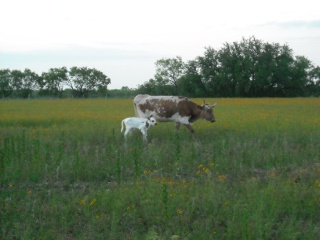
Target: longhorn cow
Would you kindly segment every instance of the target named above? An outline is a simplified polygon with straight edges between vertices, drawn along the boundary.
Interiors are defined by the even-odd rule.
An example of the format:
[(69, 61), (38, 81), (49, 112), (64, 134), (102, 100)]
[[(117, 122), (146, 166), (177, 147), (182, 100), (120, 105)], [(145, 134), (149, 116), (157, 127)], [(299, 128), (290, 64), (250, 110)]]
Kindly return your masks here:
[(176, 122), (176, 129), (178, 129), (181, 124), (185, 126), (194, 134), (194, 130), (191, 125), (194, 122), (199, 119), (203, 119), (211, 122), (215, 122), (215, 117), (212, 108), (217, 104), (210, 105), (206, 104), (203, 100), (203, 105), (199, 105), (189, 100), (185, 97), (175, 96), (154, 96), (138, 94), (134, 99), (134, 104), (135, 112), (136, 116), (142, 118), (146, 118), (152, 115), (157, 121), (162, 122)]

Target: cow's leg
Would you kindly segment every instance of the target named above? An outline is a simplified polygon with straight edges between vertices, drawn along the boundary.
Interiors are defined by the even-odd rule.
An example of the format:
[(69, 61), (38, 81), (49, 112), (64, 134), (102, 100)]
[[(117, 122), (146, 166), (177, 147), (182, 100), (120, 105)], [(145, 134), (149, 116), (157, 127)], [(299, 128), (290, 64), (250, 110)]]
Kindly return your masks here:
[(193, 127), (189, 124), (184, 124), (184, 126), (187, 126), (185, 127), (191, 131), (191, 133), (194, 133), (194, 131)]
[(178, 130), (179, 130), (180, 126), (180, 124), (181, 123), (177, 122), (176, 123), (175, 129)]

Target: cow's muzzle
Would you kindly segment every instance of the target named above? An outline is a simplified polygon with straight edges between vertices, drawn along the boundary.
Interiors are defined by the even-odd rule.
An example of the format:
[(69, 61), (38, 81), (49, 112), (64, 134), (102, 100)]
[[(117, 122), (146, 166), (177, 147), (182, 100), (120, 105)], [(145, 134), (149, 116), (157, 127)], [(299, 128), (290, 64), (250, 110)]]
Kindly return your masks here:
[(215, 122), (216, 120), (215, 119), (211, 119), (210, 123), (211, 122)]

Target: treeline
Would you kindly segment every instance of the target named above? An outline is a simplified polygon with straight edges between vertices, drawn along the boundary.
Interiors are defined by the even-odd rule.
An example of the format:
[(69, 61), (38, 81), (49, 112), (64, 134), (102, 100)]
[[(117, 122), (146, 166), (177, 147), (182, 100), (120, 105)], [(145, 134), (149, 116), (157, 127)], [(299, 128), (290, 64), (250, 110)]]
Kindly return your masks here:
[(320, 70), (319, 66), (315, 66), (305, 56), (293, 56), (293, 51), (286, 45), (264, 42), (253, 37), (238, 42), (227, 43), (219, 50), (209, 47), (205, 49), (204, 56), (200, 56), (191, 61), (184, 63), (180, 57), (169, 59), (161, 59), (156, 62), (156, 73), (153, 79), (138, 87), (138, 91), (157, 95), (166, 94), (183, 95), (191, 97), (284, 97), (311, 96), (320, 96)]
[(59, 98), (66, 97), (83, 97), (106, 96), (107, 92), (107, 87), (111, 80), (103, 73), (93, 68), (81, 67), (73, 67), (69, 69), (63, 67), (61, 68), (51, 68), (48, 72), (44, 72), (40, 75), (37, 74), (29, 69), (23, 70), (25, 71), (4, 69), (0, 70), (0, 93), (2, 98), (12, 97), (13, 98), (47, 97), (55, 97)]
[(303, 56), (293, 56), (293, 50), (286, 45), (264, 42), (252, 37), (239, 42), (225, 43), (221, 49), (217, 50), (211, 47), (206, 48), (203, 55), (185, 63), (181, 57), (162, 59), (156, 61), (155, 66), (156, 70), (153, 78), (133, 90), (125, 86), (120, 89), (108, 90), (107, 86), (111, 81), (105, 74), (98, 70), (85, 67), (59, 68), (51, 68), (48, 72), (44, 72), (40, 76), (28, 69), (23, 71), (4, 69), (0, 70), (0, 93), (2, 98), (11, 97), (21, 98), (38, 97), (131, 97), (139, 93), (146, 93), (156, 95), (182, 95), (190, 97), (287, 97), (320, 96), (320, 66), (314, 66), (310, 60)]

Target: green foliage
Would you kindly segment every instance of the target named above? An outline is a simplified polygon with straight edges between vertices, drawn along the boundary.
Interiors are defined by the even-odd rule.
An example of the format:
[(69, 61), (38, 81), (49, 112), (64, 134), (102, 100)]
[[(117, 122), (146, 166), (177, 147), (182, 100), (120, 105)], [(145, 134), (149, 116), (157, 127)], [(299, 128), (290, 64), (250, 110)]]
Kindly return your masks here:
[(89, 93), (89, 92), (94, 90), (99, 92), (105, 95), (107, 90), (107, 85), (110, 84), (110, 79), (105, 76), (102, 72), (95, 69), (90, 69), (86, 67), (79, 68), (77, 67), (72, 67), (69, 72), (69, 78), (67, 78), (66, 84), (72, 89), (74, 98), (75, 97), (88, 97)]
[(36, 88), (37, 83), (38, 79), (39, 78), (37, 74), (33, 72), (29, 69), (26, 69), (22, 72), (18, 70), (14, 70), (9, 73), (9, 78), (10, 84), (13, 88), (14, 92), (17, 97), (24, 98), (30, 98), (33, 92)]
[(62, 97), (62, 95), (64, 84), (68, 79), (68, 70), (64, 67), (60, 68), (52, 68), (47, 72), (42, 73), (42, 80), (39, 85), (42, 93), (48, 94), (48, 93), (52, 96), (58, 97)]
[(65, 86), (69, 86), (71, 89), (71, 97), (79, 97), (86, 98), (90, 96), (99, 96), (105, 97), (107, 93), (107, 87), (111, 80), (103, 73), (93, 68), (81, 67), (83, 68), (73, 67), (68, 71), (65, 67), (60, 68), (52, 68), (47, 72), (43, 72), (41, 76), (39, 76), (27, 68), (23, 72), (19, 70), (14, 70), (10, 71), (9, 69), (0, 70), (0, 91), (3, 98), (10, 96), (20, 98), (31, 98), (33, 94), (37, 94), (40, 97), (63, 97), (63, 92), (69, 90), (64, 90)]
[[(218, 121), (214, 124), (203, 121), (194, 124), (196, 134), (192, 137), (187, 129), (181, 128), (179, 132), (174, 131), (174, 123), (161, 123), (149, 130), (148, 135), (149, 142), (145, 145), (138, 131), (131, 134), (126, 142), (120, 132), (120, 121), (133, 113), (132, 100), (121, 99), (85, 100), (58, 100), (4, 101), (0, 102), (0, 163), (0, 239), (319, 239), (320, 170), (319, 154), (320, 142), (320, 125), (319, 98), (308, 99), (218, 99), (219, 104), (214, 111)], [(194, 99), (200, 103), (203, 99)]]
[(219, 51), (209, 47), (205, 48), (204, 54), (186, 63), (182, 61), (181, 57), (159, 59), (155, 63), (155, 74), (153, 78), (134, 89), (123, 88), (108, 91), (107, 87), (111, 81), (105, 74), (98, 70), (85, 67), (73, 67), (68, 70), (64, 67), (60, 68), (52, 68), (39, 76), (27, 68), (23, 71), (4, 69), (0, 70), (0, 92), (2, 98), (12, 97), (16, 98), (49, 97), (61, 98), (66, 97), (86, 98), (105, 97), (130, 97), (140, 93), (158, 95), (182, 95), (190, 97), (291, 97), (320, 96), (320, 66), (314, 66), (305, 56), (293, 56), (293, 50), (286, 45), (264, 42), (253, 37), (238, 42), (225, 43)]
[(107, 95), (108, 98), (133, 98), (137, 95), (137, 91), (136, 89), (132, 89), (126, 86), (124, 86), (120, 89), (114, 89), (108, 90)]
[(0, 84), (1, 98), (4, 98), (10, 95), (14, 89), (13, 84), (10, 78), (10, 70), (8, 69), (3, 69), (1, 70), (0, 71)]
[(183, 76), (184, 70), (185, 67), (181, 57), (175, 57), (177, 58), (167, 59), (161, 59), (159, 60), (155, 63), (156, 67), (156, 71), (155, 78), (156, 80), (161, 82), (161, 85), (165, 85), (167, 84), (172, 85), (175, 92), (174, 95), (177, 95), (179, 91), (179, 86), (178, 82), (181, 77)]
[[(302, 56), (293, 57), (293, 51), (286, 45), (282, 45), (275, 43), (266, 43), (253, 37), (238, 42), (227, 43), (218, 51), (210, 47), (206, 48), (204, 56), (200, 56), (184, 65), (180, 57), (166, 59), (162, 59), (156, 62), (156, 71), (155, 78), (139, 87), (138, 91), (153, 94), (159, 94), (158, 89), (173, 89), (173, 93), (193, 97), (200, 97), (204, 96), (211, 97), (286, 97), (309, 96), (315, 96), (319, 95), (319, 86), (315, 83), (319, 82), (318, 67), (313, 66), (309, 60)], [(165, 90), (165, 95), (170, 95), (172, 91)]]

